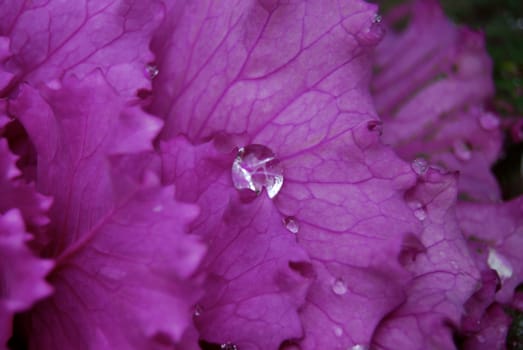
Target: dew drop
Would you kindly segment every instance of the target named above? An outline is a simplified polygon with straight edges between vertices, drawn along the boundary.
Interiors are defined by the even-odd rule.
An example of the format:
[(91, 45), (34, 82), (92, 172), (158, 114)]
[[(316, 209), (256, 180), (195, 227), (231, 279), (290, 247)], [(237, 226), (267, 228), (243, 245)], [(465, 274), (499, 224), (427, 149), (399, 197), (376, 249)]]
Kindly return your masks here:
[(334, 334), (339, 337), (341, 337), (343, 333), (343, 331), (341, 327), (337, 326), (335, 326), (334, 329)]
[(201, 306), (198, 304), (194, 307), (193, 316), (198, 317), (201, 315), (202, 311), (203, 311)]
[(232, 166), (231, 174), (233, 183), (236, 189), (241, 190), (247, 189), (259, 194), (264, 187), (268, 196), (272, 199), (278, 194), (282, 187), (284, 179), (283, 174), (283, 170), (278, 160), (272, 150), (265, 146), (257, 144), (253, 144), (240, 148)]
[(225, 350), (238, 350), (238, 347), (234, 344), (229, 342), (227, 343), (221, 344), (220, 349)]
[(486, 113), (482, 115), (481, 115), (479, 119), (480, 126), (485, 130), (489, 131), (492, 130), (496, 129), (499, 127), (500, 123), (499, 119), (494, 115), (491, 113)]
[(146, 75), (149, 79), (153, 79), (158, 76), (159, 72), (159, 70), (157, 66), (153, 64), (147, 64), (145, 70)]
[(417, 219), (421, 221), (424, 221), (426, 219), (427, 215), (426, 211), (422, 208), (421, 208), (414, 210), (414, 214)]
[(421, 176), (425, 174), (428, 168), (428, 162), (423, 158), (417, 158), (412, 162), (411, 166), (415, 173)]
[(291, 216), (283, 219), (283, 223), (286, 229), (290, 232), (294, 234), (298, 233), (299, 231), (299, 225), (295, 218)]
[(511, 277), (513, 273), (513, 269), (509, 261), (502, 255), (494, 249), (490, 248), (487, 261), (488, 265), (491, 269), (496, 271), (502, 283), (503, 282)]
[(332, 285), (332, 291), (337, 295), (343, 295), (347, 293), (347, 286), (345, 282), (341, 279), (339, 278), (335, 280)]
[(414, 210), (414, 215), (418, 220), (423, 221), (426, 219), (427, 215), (426, 211), (422, 203), (418, 201), (413, 201), (408, 203), (409, 207)]
[(376, 15), (371, 19), (368, 27), (364, 29), (358, 34), (358, 39), (359, 37), (361, 45), (374, 45), (378, 43), (383, 37), (385, 33), (385, 29), (382, 22), (382, 16)]
[(456, 157), (462, 161), (466, 161), (470, 160), (472, 156), (471, 149), (469, 145), (463, 141), (459, 140), (458, 140), (454, 142), (453, 147), (453, 151)]
[(358, 344), (356, 345), (355, 345), (348, 349), (349, 350), (368, 350), (368, 347), (364, 345)]

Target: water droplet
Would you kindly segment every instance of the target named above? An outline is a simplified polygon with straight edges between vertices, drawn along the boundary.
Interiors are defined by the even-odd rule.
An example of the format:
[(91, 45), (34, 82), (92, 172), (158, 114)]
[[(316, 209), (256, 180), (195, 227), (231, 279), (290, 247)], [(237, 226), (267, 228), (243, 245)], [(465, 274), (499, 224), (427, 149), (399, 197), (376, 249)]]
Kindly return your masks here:
[(150, 78), (148, 79), (153, 79), (158, 76), (159, 72), (159, 70), (157, 66), (153, 64), (147, 64), (145, 69), (146, 77)]
[(299, 225), (295, 218), (291, 216), (284, 219), (283, 218), (283, 223), (286, 229), (290, 232), (295, 234), (299, 232)]
[(494, 115), (491, 113), (485, 113), (480, 116), (479, 121), (481, 127), (487, 131), (496, 129), (499, 127), (500, 123), (499, 119)]
[(422, 208), (421, 208), (414, 210), (414, 214), (417, 219), (421, 221), (424, 221), (426, 219), (427, 215), (426, 211)]
[(334, 329), (334, 334), (339, 337), (341, 337), (343, 333), (343, 331), (341, 327), (337, 326), (335, 326)]
[(55, 79), (48, 82), (46, 83), (47, 87), (53, 90), (60, 90), (62, 87), (62, 85), (60, 81), (61, 80)]
[(424, 205), (420, 202), (416, 200), (408, 202), (408, 206), (412, 209), (413, 209), (415, 217), (422, 221), (426, 219), (427, 215)]
[(220, 349), (225, 350), (238, 350), (238, 347), (234, 344), (229, 342), (227, 343), (221, 344)]
[(277, 195), (282, 187), (284, 179), (283, 174), (283, 170), (278, 159), (276, 158), (274, 153), (266, 146), (256, 144), (253, 144), (240, 148), (232, 166), (232, 180), (236, 189), (240, 190), (247, 189), (259, 194), (264, 187), (268, 196), (272, 199)]
[(511, 277), (513, 273), (513, 269), (509, 261), (502, 255), (494, 249), (490, 248), (489, 251), (487, 262), (490, 268), (496, 271), (502, 283)]
[(164, 208), (163, 205), (159, 205), (155, 206), (153, 209), (152, 208), (153, 212), (162, 212)]
[(471, 151), (471, 147), (465, 142), (461, 140), (456, 140), (453, 145), (453, 149), (455, 156), (459, 159), (463, 161), (467, 161), (471, 159), (472, 155)]
[(368, 350), (368, 347), (364, 345), (358, 344), (348, 349), (349, 350)]
[(347, 293), (347, 286), (345, 282), (341, 279), (339, 278), (335, 280), (332, 285), (332, 291), (337, 295), (343, 295)]
[(383, 37), (385, 33), (385, 29), (383, 25), (381, 16), (377, 15), (371, 19), (368, 27), (364, 29), (358, 34), (358, 39), (359, 37), (361, 45), (374, 45), (378, 43)]
[(422, 175), (424, 175), (428, 169), (428, 162), (423, 158), (417, 158), (412, 162), (411, 166), (415, 173), (421, 176)]
[(202, 311), (203, 311), (201, 306), (198, 303), (194, 308), (193, 316), (198, 317), (201, 315)]

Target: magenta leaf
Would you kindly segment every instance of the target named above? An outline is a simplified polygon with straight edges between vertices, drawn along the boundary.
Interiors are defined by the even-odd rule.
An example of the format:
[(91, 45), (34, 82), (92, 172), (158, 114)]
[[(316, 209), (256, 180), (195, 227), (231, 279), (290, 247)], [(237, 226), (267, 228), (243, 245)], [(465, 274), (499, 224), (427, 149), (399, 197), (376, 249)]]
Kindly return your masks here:
[[(55, 199), (50, 211), (51, 223), (49, 230), (52, 241), (43, 253), (55, 257), (57, 266), (49, 278), (56, 291), (54, 295), (23, 317), (31, 349), (161, 349), (180, 341), (191, 320), (192, 306), (200, 295), (197, 283), (192, 277), (205, 251), (196, 237), (185, 235), (185, 228), (199, 213), (195, 206), (178, 203), (172, 197), (173, 187), (161, 187), (157, 174), (143, 167), (142, 151), (152, 150), (152, 141), (161, 126), (160, 122), (137, 107), (128, 106), (121, 95), (117, 95), (99, 72), (82, 79), (65, 78), (62, 85), (42, 89), (41, 95), (26, 85), (10, 106), (10, 112), (21, 120), (38, 152), (37, 188)], [(128, 171), (134, 168), (144, 171)]]
[[(204, 311), (197, 322), (205, 340), (223, 344), (240, 342), (247, 348), (259, 349), (284, 340), (299, 342), (303, 349), (368, 346), (378, 322), (404, 300), (403, 288), (409, 277), (398, 261), (403, 237), (423, 228), (403, 198), (405, 191), (415, 184), (416, 176), (412, 169), (379, 141), (380, 123), (376, 116), (368, 90), (370, 75), (368, 48), (377, 43), (383, 34), (374, 6), (358, 1), (303, 1), (287, 4), (275, 1), (245, 1), (218, 7), (206, 0), (175, 7), (170, 14), (179, 20), (164, 24), (153, 43), (160, 73), (155, 80), (151, 110), (165, 119), (163, 158), (163, 180), (176, 185), (177, 198), (198, 203), (202, 212), (191, 228), (210, 243), (209, 257), (217, 257), (205, 265), (210, 276), (218, 275), (219, 288), (212, 288), (202, 300), (207, 305), (220, 305), (219, 322), (204, 321)], [(266, 251), (267, 242), (257, 244), (251, 249), (248, 242), (257, 240), (260, 235), (267, 238), (295, 235), (297, 242), (310, 258), (294, 261), (287, 254), (271, 265), (261, 259), (271, 269), (266, 278), (277, 275), (283, 261), (291, 262), (292, 269), (313, 282), (302, 308), (299, 301), (278, 303), (292, 292), (283, 290), (259, 307), (242, 308), (247, 302), (241, 293), (236, 291), (221, 264), (228, 264), (230, 257), (240, 256), (241, 247), (254, 257), (271, 256), (276, 247)], [(265, 193), (246, 199), (234, 188), (230, 174), (236, 149), (257, 143), (271, 150), (280, 161), (285, 179), (281, 191), (269, 202)], [(277, 312), (269, 305), (286, 305), (290, 316), (299, 309), (304, 332), (297, 332), (288, 327), (277, 333), (271, 326)], [(252, 276), (241, 276), (247, 281), (258, 277), (257, 268), (250, 268)], [(252, 328), (258, 328), (265, 338), (253, 337)], [(243, 261), (236, 268), (246, 268), (253, 262)], [(215, 295), (226, 286), (231, 294)], [(246, 321), (249, 314), (265, 318)], [(234, 241), (222, 232), (239, 235)], [(229, 242), (224, 248), (215, 253), (214, 248)], [(269, 309), (267, 315), (260, 312), (261, 306)], [(351, 307), (362, 312), (352, 314)]]
[(303, 276), (301, 270), (309, 265), (307, 256), (297, 243), (294, 235), (285, 229), (280, 215), (270, 200), (264, 196), (249, 203), (243, 202), (231, 183), (230, 173), (233, 157), (232, 153), (220, 153), (213, 144), (203, 144), (195, 148), (183, 137), (162, 144), (163, 176), (165, 182), (175, 182), (177, 198), (187, 201), (196, 202), (201, 208), (201, 214), (192, 226), (192, 231), (203, 238), (210, 245), (200, 270), (207, 276), (205, 294), (195, 307), (194, 317), (201, 339), (211, 343), (236, 345), (241, 349), (277, 349), (284, 340), (303, 336), (298, 309), (303, 304), (310, 276)]
[(397, 15), (393, 12), (384, 22), (390, 26), (410, 15), (410, 23), (404, 31), (399, 33), (390, 28), (386, 37), (378, 47), (375, 56), (376, 73), (373, 79), (372, 88), (376, 106), (385, 123), (383, 139), (394, 146), (400, 156), (409, 161), (421, 156), (432, 163), (441, 165), (451, 170), (459, 170), (461, 174), (459, 181), (460, 194), (471, 199), (482, 200), (495, 200), (501, 198), (498, 186), (490, 168), (498, 157), (501, 146), (500, 122), (496, 116), (483, 109), (493, 90), (491, 62), (486, 50), (482, 35), (465, 28), (456, 27), (445, 15), (437, 2), (432, 0), (415, 0), (406, 14)]
[(520, 344), (511, 344), (507, 342), (507, 335), (511, 320), (510, 316), (505, 311), (501, 305), (495, 303), (487, 310), (482, 319), (480, 325), (480, 331), (464, 341), (463, 349), (468, 350), (478, 350), (501, 349), (510, 348), (511, 345), (516, 347)]
[(424, 227), (419, 239), (425, 250), (418, 249), (417, 254), (411, 255), (409, 260), (404, 261), (405, 267), (412, 273), (413, 278), (406, 290), (407, 301), (384, 319), (375, 335), (374, 341), (376, 349), (454, 349), (453, 337), (453, 327), (457, 328), (464, 313), (464, 304), (474, 292), (479, 284), (479, 273), (469, 252), (465, 240), (460, 231), (455, 213), (457, 188), (454, 176), (441, 174), (439, 170), (430, 167), (426, 173), (412, 190), (407, 193), (406, 199), (415, 210), (416, 217), (422, 222)]
[(26, 311), (37, 301), (48, 296), (53, 292), (51, 286), (45, 281), (45, 277), (53, 267), (53, 263), (49, 260), (43, 260), (35, 257), (27, 245), (32, 236), (25, 231), (21, 213), (16, 209), (12, 209), (0, 215), (0, 349), (6, 349), (7, 342), (11, 335), (12, 319), (15, 313)]
[(67, 4), (51, 1), (46, 2), (0, 1), (0, 16), (2, 20), (0, 27), (0, 34), (10, 38), (10, 47), (13, 55), (6, 64), (9, 70), (16, 75), (15, 82), (27, 81), (36, 86), (41, 82), (45, 83), (72, 74), (82, 77), (97, 69), (102, 71), (111, 85), (125, 95), (134, 95), (139, 88), (146, 88), (150, 86), (149, 78), (145, 73), (146, 65), (154, 59), (148, 47), (152, 32), (158, 25), (162, 16), (161, 5), (158, 1), (131, 1), (125, 0), (111, 1), (105, 0), (68, 2)]
[(516, 287), (523, 282), (523, 262), (520, 252), (523, 246), (523, 198), (519, 198), (509, 202), (485, 204), (473, 203), (460, 203), (458, 210), (458, 217), (461, 229), (470, 242), (471, 249), (475, 254), (480, 267), (484, 271), (493, 270), (498, 276), (501, 287), (495, 294), (495, 300), (502, 303), (510, 303)]
[(68, 245), (79, 239), (86, 227), (90, 227), (110, 210), (114, 200), (110, 176), (108, 155), (137, 152), (152, 149), (152, 140), (162, 124), (136, 107), (126, 107), (124, 99), (115, 93), (99, 73), (91, 75), (81, 82), (75, 78), (69, 78), (56, 90), (49, 88), (42, 90), (43, 97), (29, 86), (24, 86), (17, 99), (10, 104), (10, 112), (19, 118), (29, 135), (38, 155), (37, 188), (41, 193), (52, 196), (54, 201), (51, 211), (52, 221), (50, 231), (55, 233), (50, 254), (56, 256)]
[(300, 1), (296, 2), (262, 1), (235, 1), (224, 5), (205, 0), (198, 0), (176, 7), (170, 15), (177, 20), (166, 22), (153, 42), (152, 48), (156, 55), (160, 72), (154, 83), (152, 112), (167, 119), (163, 137), (168, 140), (180, 133), (186, 134), (191, 141), (199, 141), (218, 133), (243, 135), (245, 144), (252, 143), (257, 135), (271, 136), (271, 149), (280, 155), (317, 144), (322, 140), (347, 130), (365, 119), (364, 113), (372, 108), (367, 92), (368, 59), (362, 46), (376, 42), (380, 39), (372, 36), (379, 28), (374, 24), (375, 13), (374, 6), (358, 1)]
[(9, 151), (7, 143), (4, 139), (0, 139), (0, 198), (3, 198), (0, 202), (0, 213), (4, 213), (11, 209), (15, 208), (19, 210), (29, 231), (36, 235), (37, 244), (43, 244), (47, 238), (42, 234), (42, 227), (49, 222), (47, 212), (51, 204), (51, 198), (46, 197), (36, 192), (34, 184), (27, 184), (24, 180), (20, 179), (20, 172), (15, 164), (17, 158)]

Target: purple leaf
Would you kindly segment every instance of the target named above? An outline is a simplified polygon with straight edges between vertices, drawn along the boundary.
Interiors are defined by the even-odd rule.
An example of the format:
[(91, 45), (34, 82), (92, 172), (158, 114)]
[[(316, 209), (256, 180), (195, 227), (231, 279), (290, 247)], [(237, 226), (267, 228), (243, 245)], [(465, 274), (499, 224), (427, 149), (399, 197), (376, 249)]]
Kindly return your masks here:
[(51, 209), (52, 224), (49, 232), (55, 232), (56, 236), (53, 240), (50, 254), (55, 256), (70, 244), (82, 236), (86, 227), (90, 227), (112, 207), (113, 199), (109, 161), (108, 155), (137, 152), (152, 149), (152, 140), (161, 126), (161, 122), (135, 107), (127, 107), (124, 98), (117, 96), (99, 73), (91, 75), (81, 82), (75, 78), (69, 78), (56, 90), (49, 88), (43, 89), (40, 96), (38, 92), (25, 85), (17, 98), (10, 103), (10, 112), (20, 119), (38, 153), (37, 182), (37, 189), (42, 193), (53, 197), (54, 203)]
[(502, 306), (496, 303), (489, 308), (481, 320), (480, 331), (467, 339), (463, 345), (463, 349), (468, 350), (479, 350), (502, 349), (508, 348), (506, 347), (511, 345), (507, 343), (507, 334), (511, 320), (510, 316), (505, 313)]
[(280, 156), (295, 151), (300, 147), (312, 146), (365, 120), (365, 112), (372, 108), (367, 92), (368, 58), (362, 46), (378, 41), (370, 35), (376, 31), (374, 6), (358, 1), (302, 1), (287, 3), (276, 1), (233, 1), (224, 5), (205, 0), (197, 0), (178, 7), (169, 15), (178, 20), (166, 22), (151, 45), (157, 57), (160, 73), (154, 83), (152, 112), (167, 119), (163, 137), (169, 139), (180, 133), (186, 134), (191, 141), (200, 141), (218, 132), (244, 136), (244, 144), (255, 143), (255, 137), (272, 138), (270, 146)]
[(201, 208), (201, 215), (192, 226), (192, 231), (203, 238), (209, 245), (208, 252), (200, 270), (206, 275), (206, 292), (195, 308), (195, 320), (201, 338), (209, 342), (221, 344), (233, 343), (241, 349), (276, 349), (286, 339), (303, 336), (298, 310), (303, 303), (309, 283), (309, 276), (303, 276), (300, 267), (309, 265), (307, 256), (297, 243), (294, 235), (285, 229), (280, 215), (270, 200), (264, 196), (249, 203), (244, 203), (231, 183), (230, 174), (233, 157), (231, 153), (220, 153), (213, 144), (203, 144), (195, 148), (186, 139), (179, 138), (162, 144), (163, 181), (175, 183), (177, 197), (186, 201), (196, 202)]
[(30, 232), (36, 235), (36, 242), (31, 242), (40, 245), (44, 244), (47, 238), (42, 232), (43, 227), (50, 221), (47, 216), (47, 212), (52, 203), (51, 198), (46, 197), (36, 192), (34, 184), (28, 184), (20, 178), (20, 172), (15, 164), (17, 158), (9, 151), (7, 143), (4, 139), (0, 139), (0, 198), (3, 198), (0, 202), (0, 213), (4, 213), (11, 209), (15, 208), (19, 210), (23, 217), (25, 224)]
[(142, 151), (152, 149), (152, 141), (160, 126), (159, 121), (135, 107), (128, 106), (121, 95), (116, 94), (101, 74), (95, 73), (82, 80), (75, 78), (64, 79), (62, 86), (42, 90), (41, 95), (26, 85), (11, 106), (11, 112), (22, 121), (38, 153), (37, 186), (44, 193), (53, 196), (54, 202), (50, 214), (52, 222), (49, 230), (52, 241), (44, 253), (57, 258), (56, 267), (49, 279), (56, 291), (52, 298), (41, 303), (23, 318), (31, 349), (163, 349), (181, 340), (185, 329), (189, 326), (192, 306), (200, 295), (198, 281), (191, 278), (205, 251), (196, 238), (185, 234), (185, 228), (199, 213), (195, 206), (178, 203), (172, 198), (173, 188), (160, 186), (158, 176), (149, 170), (129, 172), (132, 168), (143, 169)]
[[(191, 228), (210, 243), (209, 257), (218, 257), (205, 265), (210, 276), (219, 275), (218, 286), (230, 286), (222, 267), (243, 248), (255, 257), (272, 255), (277, 246), (266, 251), (266, 241), (247, 249), (260, 235), (267, 238), (296, 235), (297, 242), (311, 258), (291, 267), (313, 283), (300, 314), (305, 334), (286, 328), (279, 332), (273, 331), (274, 315), (281, 311), (272, 309), (265, 315), (255, 308), (248, 309), (250, 314), (265, 318), (245, 321), (246, 314), (234, 312), (246, 302), (241, 292), (217, 296), (213, 287), (203, 300), (221, 306), (218, 321), (198, 321), (204, 339), (224, 344), (242, 342), (246, 349), (266, 348), (269, 337), (272, 347), (284, 340), (298, 337), (304, 349), (343, 347), (369, 344), (376, 324), (405, 299), (401, 289), (408, 278), (398, 260), (402, 239), (407, 233), (421, 231), (421, 226), (403, 199), (404, 192), (415, 184), (415, 173), (389, 149), (379, 143), (379, 125), (368, 90), (370, 74), (368, 47), (377, 43), (383, 33), (377, 20), (374, 6), (358, 1), (302, 1), (289, 4), (273, 1), (246, 1), (216, 6), (207, 1), (197, 1), (175, 7), (170, 15), (178, 20), (164, 24), (153, 43), (153, 51), (157, 54), (160, 73), (154, 84), (151, 111), (165, 118), (163, 180), (176, 183), (177, 198), (198, 203), (202, 212)], [(281, 162), (284, 174), (284, 186), (271, 202), (264, 196), (246, 199), (235, 190), (230, 175), (236, 148), (258, 143), (271, 150)], [(291, 316), (300, 304), (299, 300), (276, 304), (274, 300), (286, 300), (291, 291), (281, 290), (265, 305), (286, 305)], [(278, 269), (293, 259), (287, 255), (279, 258), (265, 278), (279, 275)], [(333, 285), (346, 290), (340, 297), (333, 292)], [(265, 338), (253, 337), (252, 328), (258, 328)], [(248, 268), (252, 262), (242, 261), (236, 268)], [(363, 311), (357, 315), (348, 312), (352, 307)], [(293, 228), (285, 231), (289, 219), (294, 221)], [(239, 235), (234, 241), (223, 233)], [(258, 276), (257, 269), (250, 268), (252, 275)], [(187, 142), (177, 137), (181, 134), (187, 137)], [(213, 251), (229, 241), (223, 249)], [(246, 281), (256, 278), (245, 275)]]
[(412, 274), (413, 278), (406, 291), (407, 301), (385, 318), (376, 333), (374, 341), (377, 349), (453, 349), (452, 326), (457, 327), (464, 312), (463, 305), (476, 289), (479, 283), (479, 273), (469, 252), (464, 238), (460, 232), (455, 212), (457, 186), (454, 175), (443, 175), (437, 170), (429, 168), (426, 173), (412, 190), (407, 193), (406, 198), (415, 210), (415, 214), (424, 227), (419, 240), (425, 249), (404, 262), (405, 266)]
[(376, 72), (372, 84), (373, 94), (378, 111), (385, 121), (383, 140), (393, 145), (401, 157), (409, 161), (421, 156), (432, 163), (442, 165), (451, 170), (460, 170), (459, 187), (462, 195), (479, 200), (495, 200), (500, 198), (499, 188), (490, 168), (497, 158), (501, 147), (500, 123), (497, 117), (482, 109), (493, 91), (491, 62), (485, 47), (483, 36), (466, 28), (456, 27), (445, 15), (437, 2), (432, 0), (418, 0), (402, 10), (409, 10), (400, 16), (393, 14), (384, 21), (390, 26), (410, 15), (410, 23), (404, 31), (399, 33), (391, 29), (375, 53)]
[(495, 270), (501, 283), (501, 289), (496, 293), (495, 300), (504, 303), (510, 303), (514, 294), (514, 290), (523, 280), (523, 261), (520, 253), (523, 248), (523, 198), (519, 198), (506, 203), (481, 204), (477, 203), (460, 203), (458, 210), (458, 217), (461, 229), (470, 242), (471, 249), (475, 254), (480, 267), (484, 271)]
[(0, 1), (0, 16), (2, 20), (0, 27), (0, 34), (9, 37), (12, 56), (7, 63), (7, 67), (16, 77), (13, 83), (27, 81), (36, 86), (42, 82), (46, 83), (72, 74), (82, 77), (97, 69), (101, 70), (115, 89), (127, 95), (134, 95), (138, 89), (150, 87), (149, 79), (145, 73), (146, 65), (154, 59), (148, 47), (152, 32), (159, 24), (162, 13), (159, 1), (98, 0), (94, 1), (76, 1), (65, 4), (60, 2), (22, 1)]
[(22, 216), (16, 208), (0, 215), (0, 330), (0, 349), (7, 349), (6, 344), (11, 335), (12, 319), (15, 313), (27, 310), (36, 302), (52, 293), (52, 287), (45, 281), (45, 277), (51, 269), (53, 265), (52, 261), (37, 259), (26, 244), (31, 240), (31, 235), (25, 232)]

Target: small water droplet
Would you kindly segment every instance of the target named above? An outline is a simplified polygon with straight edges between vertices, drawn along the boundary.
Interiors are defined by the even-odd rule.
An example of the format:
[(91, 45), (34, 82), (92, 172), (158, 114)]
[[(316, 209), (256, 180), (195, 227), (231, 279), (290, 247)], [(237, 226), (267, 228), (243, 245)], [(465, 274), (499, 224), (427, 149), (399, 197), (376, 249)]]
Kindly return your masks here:
[(291, 216), (283, 219), (283, 223), (286, 229), (290, 232), (295, 234), (299, 232), (299, 225), (295, 218)]
[(358, 39), (359, 37), (361, 45), (374, 45), (378, 43), (383, 37), (385, 33), (385, 29), (383, 25), (381, 16), (377, 15), (370, 19), (369, 25), (365, 28), (358, 34)]
[(334, 329), (334, 334), (339, 337), (341, 337), (343, 333), (343, 331), (341, 327), (337, 326), (335, 326)]
[(491, 269), (496, 271), (502, 283), (511, 277), (513, 273), (513, 269), (509, 261), (502, 255), (494, 249), (490, 248), (487, 261), (488, 265)]
[(202, 311), (202, 308), (198, 303), (194, 308), (193, 316), (198, 317), (201, 315)]
[(164, 208), (163, 205), (158, 205), (153, 208), (153, 212), (162, 212)]
[(496, 129), (499, 127), (500, 123), (499, 119), (494, 115), (491, 113), (485, 113), (480, 116), (479, 120), (480, 126), (484, 129), (488, 131)]
[(148, 79), (153, 79), (158, 76), (159, 72), (159, 71), (158, 67), (154, 64), (147, 64), (145, 69), (146, 77), (150, 78)]
[(229, 342), (227, 343), (221, 344), (220, 349), (225, 350), (238, 350), (238, 347), (234, 344)]
[(412, 162), (411, 166), (415, 173), (421, 176), (422, 175), (424, 175), (428, 169), (428, 162), (423, 158), (417, 158)]
[(231, 174), (233, 183), (236, 189), (241, 190), (247, 189), (259, 194), (264, 187), (268, 196), (272, 199), (277, 195), (282, 187), (284, 179), (283, 174), (283, 170), (278, 160), (272, 150), (265, 146), (256, 144), (253, 144), (240, 148), (232, 166)]
[(338, 278), (333, 282), (332, 287), (332, 291), (337, 295), (343, 295), (347, 293), (347, 286), (346, 284), (342, 279)]
[(414, 214), (417, 219), (421, 221), (424, 221), (426, 219), (427, 215), (426, 211), (422, 208), (421, 208), (414, 210)]
[(461, 160), (463, 161), (467, 161), (471, 159), (472, 155), (471, 148), (467, 143), (461, 140), (458, 140), (454, 142), (453, 147), (453, 151), (456, 157)]
[(368, 347), (364, 345), (358, 344), (357, 344), (347, 350), (368, 350)]

